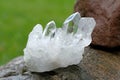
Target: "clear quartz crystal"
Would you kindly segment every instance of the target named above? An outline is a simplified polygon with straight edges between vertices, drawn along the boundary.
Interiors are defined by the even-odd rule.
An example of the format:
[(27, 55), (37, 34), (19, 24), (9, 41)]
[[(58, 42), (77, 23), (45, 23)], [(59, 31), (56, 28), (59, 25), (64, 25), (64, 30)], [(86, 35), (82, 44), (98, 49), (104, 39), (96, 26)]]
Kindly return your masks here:
[(53, 21), (49, 22), (46, 26), (43, 32), (42, 25), (38, 24), (34, 27), (32, 31), (29, 35), (28, 41), (25, 49), (24, 50), (24, 60), (26, 65), (30, 71), (35, 72), (43, 72), (48, 71), (61, 67), (66, 67), (70, 65), (78, 64), (81, 60), (82, 59), (82, 55), (84, 52), (84, 48), (90, 44), (92, 40), (91, 38), (91, 34), (96, 24), (94, 19), (89, 17), (81, 17), (79, 13), (77, 12), (67, 18), (63, 24), (63, 27), (61, 28), (56, 28), (55, 22)]
[(52, 21), (48, 23), (43, 33), (43, 38), (44, 36), (53, 37), (54, 35), (56, 30), (56, 26), (54, 21)]

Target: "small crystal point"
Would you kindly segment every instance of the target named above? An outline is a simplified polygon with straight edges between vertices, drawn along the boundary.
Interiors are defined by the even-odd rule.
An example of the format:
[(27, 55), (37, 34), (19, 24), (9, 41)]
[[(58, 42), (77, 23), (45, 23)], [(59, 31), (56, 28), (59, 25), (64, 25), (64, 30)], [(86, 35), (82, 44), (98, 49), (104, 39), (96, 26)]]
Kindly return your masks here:
[(66, 32), (70, 33), (74, 32), (72, 33), (76, 33), (78, 27), (79, 21), (81, 17), (80, 18), (80, 14), (81, 13), (77, 12), (73, 14), (67, 18), (64, 22), (63, 27), (66, 31)]
[(70, 22), (71, 21), (72, 21), (76, 24), (78, 24), (79, 21), (81, 17), (79, 12), (77, 12), (73, 14), (68, 17), (64, 22), (64, 24), (66, 24)]
[(91, 37), (91, 35), (96, 24), (95, 20), (93, 19), (95, 18), (87, 17), (82, 17), (79, 22), (78, 29), (76, 35), (77, 35), (81, 34), (82, 38), (81, 43), (81, 45), (85, 46), (89, 46), (87, 45), (90, 44), (92, 40)]
[(33, 29), (31, 33), (30, 31), (29, 38), (30, 39), (32, 40), (33, 39), (41, 38), (42, 36), (43, 29), (41, 24), (37, 24)]
[(54, 21), (50, 21), (46, 26), (44, 32), (43, 31), (43, 36), (48, 36), (53, 37), (55, 33), (56, 29), (56, 25)]
[(81, 32), (82, 30), (83, 33), (82, 34), (92, 35), (91, 34), (96, 24), (95, 20), (93, 19), (95, 18), (86, 17), (82, 17), (84, 18), (81, 18), (79, 22), (79, 26), (78, 31)]

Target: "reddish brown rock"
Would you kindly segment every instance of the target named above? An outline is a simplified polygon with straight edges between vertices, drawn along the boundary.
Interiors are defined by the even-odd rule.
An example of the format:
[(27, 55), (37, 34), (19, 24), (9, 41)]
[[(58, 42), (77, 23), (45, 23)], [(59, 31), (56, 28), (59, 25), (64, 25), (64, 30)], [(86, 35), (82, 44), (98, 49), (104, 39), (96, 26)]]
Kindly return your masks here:
[(92, 43), (94, 45), (96, 45), (108, 47), (116, 47), (120, 46), (120, 0), (78, 0), (76, 4), (75, 3), (74, 11), (76, 11), (80, 12), (82, 16), (93, 17), (95, 18), (96, 22), (97, 23), (92, 35), (93, 40)]

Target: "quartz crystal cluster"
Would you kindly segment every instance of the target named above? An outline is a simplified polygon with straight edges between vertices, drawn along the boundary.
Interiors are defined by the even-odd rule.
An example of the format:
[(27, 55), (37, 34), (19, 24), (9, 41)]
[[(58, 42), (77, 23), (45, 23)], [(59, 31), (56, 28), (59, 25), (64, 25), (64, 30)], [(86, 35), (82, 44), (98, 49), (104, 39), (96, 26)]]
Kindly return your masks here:
[(54, 21), (49, 22), (46, 26), (44, 30), (40, 24), (37, 24), (30, 33), (29, 36), (27, 44), (25, 49), (24, 50), (24, 60), (26, 65), (30, 71), (35, 72), (43, 72), (52, 70), (58, 68), (62, 67), (66, 67), (70, 65), (74, 65), (79, 63), (80, 62), (82, 58), (82, 54), (84, 53), (84, 48), (90, 44), (92, 40), (91, 38), (91, 34), (94, 28), (96, 23), (94, 19), (89, 17), (81, 17), (79, 13), (77, 12), (67, 18), (63, 24), (62, 28), (57, 28)]

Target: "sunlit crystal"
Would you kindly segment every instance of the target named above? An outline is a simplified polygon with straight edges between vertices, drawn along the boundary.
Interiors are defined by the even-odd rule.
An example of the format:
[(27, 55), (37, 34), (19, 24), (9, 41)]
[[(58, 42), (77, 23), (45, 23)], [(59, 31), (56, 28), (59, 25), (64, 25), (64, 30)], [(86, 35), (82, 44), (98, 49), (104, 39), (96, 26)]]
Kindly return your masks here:
[(84, 48), (90, 44), (92, 40), (91, 38), (91, 34), (96, 24), (94, 19), (93, 18), (85, 17), (81, 17), (79, 13), (77, 12), (67, 18), (63, 24), (63, 27), (61, 28), (56, 28), (55, 22), (53, 21), (49, 22), (46, 26), (43, 32), (42, 25), (38, 24), (34, 27), (32, 31), (29, 35), (28, 41), (25, 49), (24, 50), (24, 60), (26, 65), (30, 71), (35, 72), (43, 72), (48, 71), (61, 67), (66, 67), (70, 65), (78, 64), (81, 60), (82, 59), (82, 55), (84, 52)]

